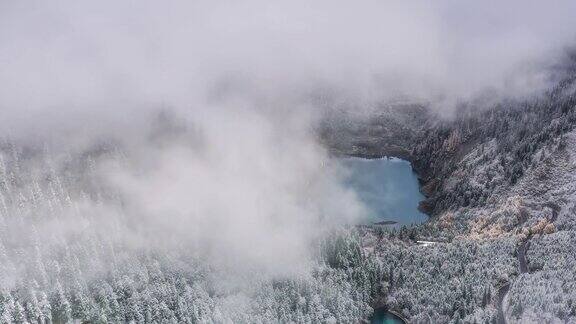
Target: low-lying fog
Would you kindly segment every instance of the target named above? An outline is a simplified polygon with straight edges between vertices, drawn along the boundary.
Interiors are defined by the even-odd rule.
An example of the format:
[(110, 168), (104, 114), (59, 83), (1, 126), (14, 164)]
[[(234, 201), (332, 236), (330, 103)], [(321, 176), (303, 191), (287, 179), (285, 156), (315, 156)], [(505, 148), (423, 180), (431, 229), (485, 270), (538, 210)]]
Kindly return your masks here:
[[(35, 253), (56, 253), (87, 232), (97, 233), (120, 245), (136, 249), (189, 251), (221, 267), (286, 274), (307, 264), (313, 251), (309, 246), (333, 226), (357, 222), (367, 211), (353, 190), (341, 184), (346, 169), (330, 157), (317, 140), (315, 128), (325, 111), (333, 108), (369, 111), (375, 102), (402, 99), (427, 103), (447, 114), (459, 102), (487, 93), (516, 97), (540, 89), (552, 75), (545, 73), (548, 58), (561, 55), (563, 47), (574, 39), (576, 3), (569, 1), (546, 3), (531, 1), (464, 3), (453, 1), (291, 1), (282, 3), (266, 1), (55, 1), (3, 1), (0, 5), (0, 126), (5, 142), (2, 152), (2, 232), (7, 233), (2, 243), (7, 251), (21, 251), (24, 259)], [(18, 282), (25, 260), (4, 277), (4, 285)]]

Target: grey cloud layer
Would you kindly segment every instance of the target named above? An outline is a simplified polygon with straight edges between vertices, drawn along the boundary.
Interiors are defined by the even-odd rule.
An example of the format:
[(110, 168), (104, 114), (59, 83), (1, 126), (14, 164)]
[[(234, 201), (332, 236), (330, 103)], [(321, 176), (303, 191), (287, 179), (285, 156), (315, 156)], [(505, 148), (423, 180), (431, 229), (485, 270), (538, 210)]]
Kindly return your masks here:
[(437, 2), (419, 1), (407, 3), (402, 1), (292, 1), (288, 2), (252, 1), (95, 1), (33, 1), (5, 2), (1, 5), (0, 52), (2, 109), (11, 112), (3, 117), (4, 122), (17, 118), (33, 119), (40, 110), (105, 111), (112, 115), (149, 105), (167, 104), (188, 108), (201, 105), (221, 80), (240, 80), (242, 85), (235, 93), (271, 97), (298, 97), (320, 84), (363, 97), (385, 97), (407, 96), (426, 101), (468, 98), (488, 88), (524, 93), (540, 86), (543, 78), (540, 64), (574, 39), (576, 5), (571, 1), (557, 1), (550, 3), (535, 1), (481, 2), (441, 1)]
[[(529, 1), (502, 2), (334, 0), (272, 2), (260, 0), (244, 1), (4, 1), (0, 3), (0, 134), (38, 142), (51, 140), (51, 146), (79, 157), (103, 136), (117, 140), (125, 159), (98, 162), (95, 183), (118, 193), (124, 202), (122, 212), (139, 224), (137, 232), (124, 224), (119, 225), (119, 240), (141, 240), (146, 247), (171, 243), (210, 246), (211, 257), (218, 265), (236, 257), (240, 263), (278, 271), (308, 260), (310, 242), (318, 238), (318, 229), (329, 223), (341, 224), (352, 222), (364, 212), (356, 197), (339, 183), (342, 170), (332, 164), (323, 148), (317, 143), (312, 131), (318, 112), (308, 97), (318, 89), (359, 102), (403, 98), (435, 103), (439, 108), (495, 88), (501, 95), (524, 95), (540, 88), (546, 80), (545, 63), (574, 39), (576, 4), (572, 1), (543, 2)], [(158, 108), (172, 109), (188, 130), (161, 144), (150, 141), (150, 119)], [(104, 231), (97, 221), (87, 220), (93, 231)], [(111, 218), (122, 223), (125, 216), (102, 212)], [(90, 211), (100, 210), (83, 201)], [(80, 230), (70, 221), (70, 231)]]

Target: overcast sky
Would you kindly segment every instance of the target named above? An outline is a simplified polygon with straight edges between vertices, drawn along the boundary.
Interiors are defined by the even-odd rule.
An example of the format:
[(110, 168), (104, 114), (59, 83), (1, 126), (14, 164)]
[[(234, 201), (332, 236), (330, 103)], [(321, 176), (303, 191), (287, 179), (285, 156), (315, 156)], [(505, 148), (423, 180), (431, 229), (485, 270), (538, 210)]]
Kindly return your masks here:
[(162, 104), (187, 108), (200, 106), (213, 94), (273, 98), (285, 101), (302, 96), (318, 86), (329, 87), (360, 97), (380, 98), (411, 97), (422, 101), (468, 99), (489, 88), (512, 94), (524, 94), (540, 87), (545, 78), (542, 67), (556, 56), (562, 48), (573, 43), (576, 26), (576, 1), (462, 1), (302, 0), (276, 2), (263, 0), (233, 1), (221, 0), (201, 1), (29, 1), (1, 1), (0, 11), (0, 106), (4, 111), (1, 122), (13, 124), (16, 119), (37, 119), (42, 114), (74, 110), (97, 115), (126, 114), (129, 109), (141, 110)]

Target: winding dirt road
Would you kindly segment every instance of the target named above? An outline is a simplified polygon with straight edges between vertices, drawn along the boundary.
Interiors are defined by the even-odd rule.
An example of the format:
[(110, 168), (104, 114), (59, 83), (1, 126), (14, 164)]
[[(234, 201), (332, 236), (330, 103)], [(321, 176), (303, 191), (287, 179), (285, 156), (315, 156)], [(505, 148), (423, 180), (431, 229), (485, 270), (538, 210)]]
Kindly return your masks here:
[[(507, 324), (507, 320), (505, 314), (505, 310), (508, 306), (508, 294), (510, 287), (510, 283), (506, 283), (499, 288), (497, 302), (499, 307), (498, 308), (497, 323)], [(526, 273), (530, 272), (529, 271), (526, 258), (526, 252), (530, 246), (530, 242), (531, 237), (529, 236), (526, 240), (522, 241), (517, 249), (516, 253), (519, 264), (519, 270), (520, 274)], [(557, 218), (561, 207), (554, 203), (547, 203), (543, 205), (552, 209), (552, 214), (549, 220), (552, 224)]]
[[(498, 291), (497, 299), (498, 311), (496, 323), (501, 324), (507, 324), (507, 320), (506, 318), (505, 311), (508, 305), (508, 295), (510, 287), (510, 281), (501, 286)], [(526, 257), (526, 251), (529, 245), (529, 240), (524, 240), (517, 249), (516, 253), (519, 264), (519, 270), (520, 274), (528, 272)]]

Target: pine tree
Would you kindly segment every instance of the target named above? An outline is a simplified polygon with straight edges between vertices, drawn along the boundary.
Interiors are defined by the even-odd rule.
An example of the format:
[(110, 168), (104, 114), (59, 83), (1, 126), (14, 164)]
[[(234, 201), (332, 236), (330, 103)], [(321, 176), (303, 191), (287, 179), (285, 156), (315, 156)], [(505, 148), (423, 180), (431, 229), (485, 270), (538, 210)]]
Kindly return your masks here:
[(61, 323), (67, 323), (72, 320), (72, 311), (71, 306), (61, 285), (58, 281), (56, 284), (55, 291), (53, 297), (52, 307), (53, 321)]
[(47, 295), (43, 292), (40, 292), (39, 298), (40, 318), (40, 322), (43, 323), (48, 323), (52, 321), (52, 311), (50, 303), (49, 303)]
[(27, 323), (27, 321), (24, 308), (19, 301), (16, 301), (15, 304), (14, 308), (13, 317), (15, 323)]

